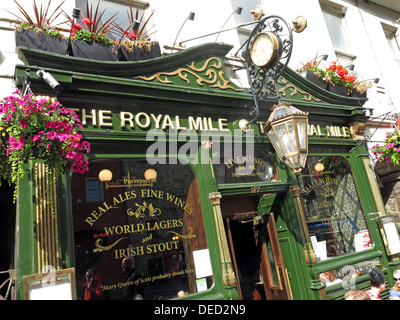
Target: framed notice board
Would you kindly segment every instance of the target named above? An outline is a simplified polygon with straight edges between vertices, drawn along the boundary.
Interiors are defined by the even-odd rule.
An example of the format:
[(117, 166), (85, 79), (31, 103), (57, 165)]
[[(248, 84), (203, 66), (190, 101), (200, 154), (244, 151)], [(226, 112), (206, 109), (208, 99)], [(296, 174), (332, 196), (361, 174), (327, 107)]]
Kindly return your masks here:
[(75, 268), (71, 268), (69, 269), (51, 271), (47, 273), (34, 274), (23, 277), (24, 296), (24, 300), (76, 300)]
[(378, 219), (380, 229), (386, 250), (388, 255), (392, 255), (400, 253), (400, 238), (393, 216), (380, 216)]

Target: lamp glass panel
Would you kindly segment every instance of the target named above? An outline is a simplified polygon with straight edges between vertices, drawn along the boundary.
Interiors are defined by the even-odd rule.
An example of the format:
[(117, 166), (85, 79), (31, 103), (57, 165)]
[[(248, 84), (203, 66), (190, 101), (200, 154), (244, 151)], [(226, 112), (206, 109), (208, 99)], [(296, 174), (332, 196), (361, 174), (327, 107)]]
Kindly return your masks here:
[(305, 167), (307, 158), (307, 154), (305, 154), (301, 153), (299, 157), (300, 167), (303, 168)]
[(283, 152), (285, 156), (288, 154), (292, 153), (292, 150), (290, 142), (290, 138), (287, 130), (286, 123), (282, 123), (275, 126), (276, 134), (278, 138), (281, 143)]
[(306, 123), (302, 121), (297, 121), (299, 122), (296, 122), (298, 137), (299, 141), (299, 145), (300, 149), (306, 149), (307, 147), (307, 128)]
[(277, 119), (284, 116), (290, 115), (290, 114), (286, 108), (282, 106), (275, 109), (274, 119)]
[(299, 164), (298, 159), (299, 158), (295, 155), (288, 158), (288, 159), (290, 162), (292, 168), (297, 168)]
[(290, 146), (290, 153), (296, 153), (298, 152), (297, 147), (297, 145), (295, 133), (293, 123), (294, 122), (290, 121), (285, 124), (287, 124), (287, 128), (288, 138)]
[(278, 153), (279, 157), (282, 158), (284, 154), (284, 153), (279, 142), (279, 141), (276, 136), (275, 132), (273, 128), (271, 128), (271, 129), (267, 134), (270, 141), (273, 145)]

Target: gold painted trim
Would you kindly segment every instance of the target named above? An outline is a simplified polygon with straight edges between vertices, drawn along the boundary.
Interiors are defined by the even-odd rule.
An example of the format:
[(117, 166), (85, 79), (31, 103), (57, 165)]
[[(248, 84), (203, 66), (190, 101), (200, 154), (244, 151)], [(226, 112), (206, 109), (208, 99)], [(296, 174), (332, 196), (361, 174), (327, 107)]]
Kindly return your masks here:
[(51, 266), (58, 270), (60, 269), (59, 261), (58, 242), (59, 244), (58, 235), (57, 206), (56, 201), (56, 186), (54, 177), (43, 163), (38, 163), (34, 165), (35, 177), (35, 200), (36, 222), (37, 255), (37, 264), (38, 272), (46, 272), (49, 266)]
[[(216, 71), (222, 69), (222, 63), (219, 59), (215, 57), (211, 57), (200, 67), (196, 67), (194, 62), (186, 67), (177, 69), (177, 70), (170, 72), (159, 72), (153, 75), (148, 77), (144, 76), (139, 76), (135, 79), (140, 79), (146, 81), (151, 81), (156, 80), (160, 83), (167, 84), (174, 84), (168, 77), (177, 76), (184, 81), (189, 85), (191, 82), (188, 76), (189, 74), (196, 78), (197, 78), (196, 82), (198, 86), (203, 86), (204, 83), (209, 84), (214, 84), (211, 88), (218, 88), (222, 90), (230, 89), (238, 92), (242, 92), (244, 90), (240, 88), (235, 88), (234, 86), (230, 85), (231, 81), (224, 78), (225, 74), (222, 70), (218, 72)], [(204, 75), (199, 75), (198, 73), (203, 72), (206, 71)]]
[(322, 100), (318, 98), (315, 97), (309, 93), (305, 91), (299, 89), (295, 86), (291, 84), (292, 85), (287, 85), (287, 86), (280, 89), (279, 90), (279, 94), (280, 92), (282, 96), (286, 96), (287, 93), (286, 92), (287, 89), (292, 89), (291, 93), (290, 94), (292, 97), (297, 94), (299, 93), (305, 95), (303, 98), (304, 101), (309, 101), (313, 100), (317, 102), (321, 102)]

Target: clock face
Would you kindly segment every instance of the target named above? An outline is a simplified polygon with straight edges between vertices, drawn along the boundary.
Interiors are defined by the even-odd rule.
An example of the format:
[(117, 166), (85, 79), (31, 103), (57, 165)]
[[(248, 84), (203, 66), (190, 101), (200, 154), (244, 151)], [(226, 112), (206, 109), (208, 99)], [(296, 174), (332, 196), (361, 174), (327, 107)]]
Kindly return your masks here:
[(272, 62), (275, 58), (277, 54), (279, 47), (279, 42), (275, 34), (271, 32), (262, 32), (257, 35), (254, 39), (251, 46), (250, 52), (252, 61), (256, 65), (260, 67), (265, 67)]

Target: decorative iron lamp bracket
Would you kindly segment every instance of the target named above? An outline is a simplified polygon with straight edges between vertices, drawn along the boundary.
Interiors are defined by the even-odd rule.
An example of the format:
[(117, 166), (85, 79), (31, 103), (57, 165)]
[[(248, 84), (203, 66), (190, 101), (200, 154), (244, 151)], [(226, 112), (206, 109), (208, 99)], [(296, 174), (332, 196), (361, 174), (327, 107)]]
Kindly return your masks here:
[(282, 103), (278, 88), (278, 81), (288, 64), (291, 56), (293, 40), (292, 31), (302, 32), (306, 26), (306, 20), (300, 16), (293, 22), (294, 30), (282, 17), (271, 15), (260, 20), (253, 30), (247, 42), (245, 53), (245, 59), (249, 83), (255, 106), (250, 111), (251, 121), (241, 120), (240, 124), (243, 132), (249, 129), (249, 124), (259, 116), (259, 101), (265, 101), (268, 95), (274, 94), (278, 103), (273, 106), (271, 114), (264, 129), (272, 145), (283, 162), (296, 174), (300, 173), (306, 162), (308, 150), (308, 137), (307, 133), (308, 119), (308, 113), (300, 111), (289, 103)]
[[(251, 119), (248, 123), (254, 122), (259, 115), (259, 106), (258, 101), (265, 101), (268, 95), (274, 94), (280, 104), (281, 100), (277, 86), (277, 82), (287, 66), (291, 57), (293, 40), (292, 29), (284, 19), (275, 15), (270, 15), (260, 20), (253, 30), (247, 42), (245, 53), (245, 61), (249, 83), (254, 102), (254, 106), (249, 111)], [(266, 50), (273, 50), (266, 52), (263, 47), (259, 48), (258, 42), (265, 42), (272, 47)], [(268, 56), (266, 60), (256, 64), (258, 57), (257, 55)]]

